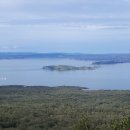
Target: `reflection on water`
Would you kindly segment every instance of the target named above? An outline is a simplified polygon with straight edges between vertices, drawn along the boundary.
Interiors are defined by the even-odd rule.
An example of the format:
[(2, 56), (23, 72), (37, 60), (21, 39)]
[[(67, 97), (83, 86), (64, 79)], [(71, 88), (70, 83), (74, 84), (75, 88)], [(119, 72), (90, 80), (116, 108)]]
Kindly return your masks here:
[(65, 65), (82, 66), (87, 66), (91, 64), (91, 62), (81, 61), (76, 60), (58, 59), (32, 59), (26, 60), (28, 59), (23, 59), (21, 60), (0, 60), (0, 85), (41, 85), (54, 86), (67, 85), (72, 86), (70, 85), (87, 87), (91, 89), (130, 89), (130, 64), (124, 64), (110, 65), (102, 66), (99, 68), (95, 70), (87, 71), (89, 70), (81, 71), (69, 71), (65, 72), (49, 71), (42, 70), (42, 67), (48, 65), (57, 65), (61, 64)]

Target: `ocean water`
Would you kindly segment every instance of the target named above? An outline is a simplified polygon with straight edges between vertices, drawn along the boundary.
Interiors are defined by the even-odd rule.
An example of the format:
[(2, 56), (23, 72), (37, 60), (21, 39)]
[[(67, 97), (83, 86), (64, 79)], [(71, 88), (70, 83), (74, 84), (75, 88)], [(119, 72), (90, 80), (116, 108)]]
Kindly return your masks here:
[(77, 86), (86, 87), (92, 89), (109, 89), (124, 90), (129, 89), (130, 91), (130, 63), (119, 64), (113, 65), (103, 65), (96, 69), (96, 70), (66, 71), (63, 72), (53, 71), (42, 70), (42, 67), (48, 65), (57, 65), (61, 64), (64, 65), (85, 66), (89, 66), (91, 63), (91, 61), (84, 61), (65, 59), (19, 59), (15, 60), (0, 60), (0, 85), (34, 85), (39, 86), (37, 85), (50, 86), (52, 87), (66, 85), (73, 86)]

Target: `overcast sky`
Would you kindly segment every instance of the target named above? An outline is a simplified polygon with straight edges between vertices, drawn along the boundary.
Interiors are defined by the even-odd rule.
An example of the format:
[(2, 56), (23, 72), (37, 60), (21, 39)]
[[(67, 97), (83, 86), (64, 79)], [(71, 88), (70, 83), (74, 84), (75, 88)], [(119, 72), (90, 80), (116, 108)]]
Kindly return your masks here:
[(0, 0), (0, 51), (16, 51), (47, 52), (67, 52), (96, 53), (130, 53), (130, 0)]

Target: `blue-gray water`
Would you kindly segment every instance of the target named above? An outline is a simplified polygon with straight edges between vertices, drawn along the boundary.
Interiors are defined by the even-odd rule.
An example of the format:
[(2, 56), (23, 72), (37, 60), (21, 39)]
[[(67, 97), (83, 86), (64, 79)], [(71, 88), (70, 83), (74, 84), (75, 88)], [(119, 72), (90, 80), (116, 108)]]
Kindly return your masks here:
[(91, 89), (129, 89), (130, 91), (130, 63), (125, 64), (107, 65), (102, 66), (99, 68), (95, 70), (77, 71), (69, 71), (63, 72), (51, 71), (47, 71), (40, 69), (44, 66), (49, 65), (60, 65), (58, 64), (69, 65), (80, 66), (89, 65), (91, 62), (63, 59), (23, 59), (21, 60), (0, 60), (0, 85), (41, 85), (54, 86), (67, 85), (72, 86), (72, 85), (76, 86), (80, 86), (87, 87)]

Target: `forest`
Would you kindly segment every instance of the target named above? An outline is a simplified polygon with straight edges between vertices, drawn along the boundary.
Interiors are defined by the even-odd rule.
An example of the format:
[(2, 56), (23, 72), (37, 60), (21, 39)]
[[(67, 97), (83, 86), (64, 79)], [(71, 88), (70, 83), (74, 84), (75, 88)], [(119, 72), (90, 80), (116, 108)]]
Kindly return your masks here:
[(0, 130), (130, 130), (130, 90), (93, 90), (85, 89), (81, 87), (69, 86), (50, 87), (44, 86), (0, 86)]

